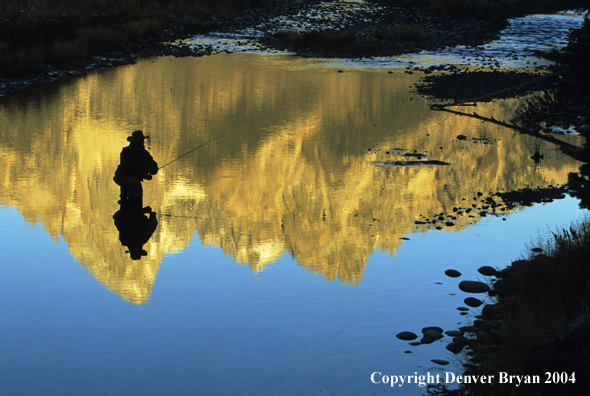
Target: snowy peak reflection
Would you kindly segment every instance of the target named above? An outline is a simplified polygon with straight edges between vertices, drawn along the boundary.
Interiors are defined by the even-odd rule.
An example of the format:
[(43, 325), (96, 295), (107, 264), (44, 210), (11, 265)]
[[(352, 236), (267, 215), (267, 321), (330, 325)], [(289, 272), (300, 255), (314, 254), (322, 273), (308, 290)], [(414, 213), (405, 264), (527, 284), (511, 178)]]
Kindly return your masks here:
[[(427, 230), (414, 221), (463, 205), (478, 192), (484, 193), (562, 183), (580, 164), (568, 159), (553, 159), (559, 154), (544, 144), (538, 166), (530, 158), (535, 151), (535, 140), (480, 121), (431, 111), (427, 102), (408, 89), (421, 77), (398, 72), (347, 70), (343, 73), (298, 58), (241, 56), (236, 54), (201, 58), (159, 58), (74, 79), (45, 96), (36, 92), (29, 98), (0, 98), (0, 153), (6, 165), (0, 176), (0, 203), (16, 206), (28, 222), (41, 222), (53, 240), (65, 239), (74, 258), (105, 286), (126, 301), (141, 303), (148, 300), (161, 262), (166, 255), (182, 252), (196, 235), (204, 245), (217, 246), (235, 261), (259, 272), (285, 254), (310, 271), (351, 286), (361, 282), (367, 260), (377, 249), (394, 255), (406, 235)], [(158, 171), (157, 177), (143, 185), (143, 199), (158, 214), (157, 227), (142, 249), (148, 254), (134, 261), (120, 241), (119, 231), (113, 224), (113, 214), (119, 211), (116, 199), (120, 192), (112, 177), (120, 161), (121, 144), (133, 129), (141, 128), (151, 134), (150, 152), (159, 163), (166, 163), (219, 136), (216, 140)], [(512, 100), (479, 105), (478, 114), (508, 120), (522, 101)], [(400, 150), (452, 164), (448, 166), (376, 166), (401, 158)], [(447, 231), (460, 230), (478, 220), (466, 216)], [(470, 139), (457, 140), (459, 134)]]

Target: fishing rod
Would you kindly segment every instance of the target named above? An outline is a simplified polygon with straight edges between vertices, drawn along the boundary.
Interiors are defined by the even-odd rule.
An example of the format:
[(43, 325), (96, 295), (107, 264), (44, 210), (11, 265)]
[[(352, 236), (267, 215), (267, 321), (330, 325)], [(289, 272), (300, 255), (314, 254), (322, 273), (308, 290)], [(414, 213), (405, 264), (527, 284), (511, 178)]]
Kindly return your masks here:
[(160, 167), (160, 169), (161, 169), (174, 162), (179, 159), (200, 148), (225, 135), (226, 133), (219, 135), (216, 137), (198, 146), (183, 154), (169, 162)]

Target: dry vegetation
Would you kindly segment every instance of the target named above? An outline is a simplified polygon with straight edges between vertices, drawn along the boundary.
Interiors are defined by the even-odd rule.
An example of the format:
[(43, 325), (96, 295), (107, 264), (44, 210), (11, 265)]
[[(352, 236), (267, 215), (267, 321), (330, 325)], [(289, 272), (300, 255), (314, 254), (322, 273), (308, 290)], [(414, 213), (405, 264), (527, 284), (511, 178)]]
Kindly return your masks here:
[(142, 18), (148, 16), (160, 15), (168, 13), (181, 14), (206, 18), (231, 18), (240, 10), (257, 3), (253, 0), (0, 0), (0, 7), (7, 13), (12, 14), (21, 12), (28, 15), (56, 15), (63, 12), (82, 11), (109, 12), (116, 11), (133, 18)]
[(48, 64), (76, 67), (84, 65), (92, 55), (100, 54), (107, 51), (120, 51), (125, 49), (129, 43), (151, 35), (158, 36), (164, 27), (174, 19), (186, 22), (199, 18), (204, 20), (229, 19), (241, 10), (256, 4), (267, 2), (267, 0), (16, 0), (0, 0), (0, 75), (16, 75), (44, 70)]
[[(508, 295), (499, 296), (500, 315), (502, 326), (502, 342), (498, 350), (494, 347), (495, 343), (491, 338), (486, 346), (484, 338), (477, 338), (482, 344), (477, 349), (476, 359), (482, 359), (479, 372), (487, 375), (504, 372), (514, 375), (539, 375), (542, 380), (540, 386), (524, 386), (520, 387), (500, 385), (469, 385), (464, 388), (464, 394), (508, 395), (554, 395), (561, 394), (576, 395), (585, 378), (585, 373), (588, 369), (588, 342), (588, 333), (575, 344), (566, 346), (557, 343), (554, 335), (565, 328), (576, 319), (590, 312), (590, 266), (586, 263), (590, 253), (590, 218), (586, 217), (583, 221), (553, 233), (552, 240), (539, 242), (534, 246), (543, 248), (543, 252), (513, 263), (510, 276), (496, 282), (497, 288), (510, 291)], [(576, 383), (551, 386), (544, 384), (546, 371), (577, 373)], [(560, 357), (554, 352), (559, 350)]]
[(427, 7), (430, 12), (457, 16), (466, 15), (487, 19), (504, 19), (516, 15), (528, 13), (553, 12), (581, 7), (588, 7), (588, 1), (584, 0), (384, 0), (387, 1), (417, 7)]
[[(193, 23), (196, 18), (203, 20), (230, 19), (242, 10), (255, 5), (280, 0), (0, 0), (0, 75), (16, 75), (44, 70), (48, 64), (71, 67), (78, 67), (87, 63), (90, 56), (109, 51), (124, 51), (129, 43), (151, 35), (157, 36), (173, 20)], [(589, 2), (584, 0), (381, 0), (388, 2), (428, 8), (430, 12), (457, 15), (472, 15), (488, 18), (505, 18), (519, 12), (561, 9)], [(359, 49), (379, 49), (379, 40), (416, 41), (422, 39), (422, 32), (412, 24), (406, 26), (381, 29), (376, 40), (362, 40), (354, 36), (352, 32), (325, 32), (313, 31), (300, 34), (293, 32), (283, 32), (278, 35), (295, 48), (303, 48), (319, 52), (353, 53)]]

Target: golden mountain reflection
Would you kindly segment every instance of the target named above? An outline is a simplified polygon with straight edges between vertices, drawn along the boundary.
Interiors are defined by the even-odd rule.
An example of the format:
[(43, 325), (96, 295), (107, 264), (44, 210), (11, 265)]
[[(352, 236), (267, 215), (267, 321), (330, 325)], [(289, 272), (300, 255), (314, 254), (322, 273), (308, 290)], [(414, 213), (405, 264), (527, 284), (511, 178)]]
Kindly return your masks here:
[[(104, 285), (125, 300), (137, 304), (148, 300), (163, 256), (182, 251), (196, 234), (202, 244), (218, 247), (237, 262), (249, 265), (255, 272), (289, 253), (300, 265), (329, 279), (352, 285), (360, 283), (367, 260), (377, 249), (394, 255), (405, 235), (426, 230), (414, 221), (462, 205), (480, 191), (485, 193), (563, 183), (578, 166), (545, 142), (541, 150), (547, 159), (537, 166), (530, 158), (535, 149), (535, 139), (477, 120), (429, 110), (428, 103), (410, 90), (419, 76), (380, 70), (346, 70), (342, 73), (317, 62), (280, 56), (240, 55), (235, 54), (198, 58), (159, 58), (19, 92), (14, 96), (0, 98), (0, 151), (4, 165), (1, 180), (0, 204), (15, 206), (28, 222), (41, 222), (53, 240), (65, 239), (74, 258)], [(137, 128), (153, 138), (145, 145), (161, 166), (215, 137), (220, 138), (165, 166), (151, 181), (144, 182), (144, 202), (158, 214), (158, 227), (144, 247), (148, 255), (135, 262), (119, 241), (112, 215), (118, 210), (118, 187), (112, 180), (126, 137)], [(375, 161), (404, 160), (403, 153), (421, 153), (431, 159), (449, 162), (451, 166), (381, 166)], [(477, 113), (508, 120), (521, 101), (511, 99), (477, 106)], [(477, 221), (466, 217), (447, 231), (460, 230)], [(460, 134), (473, 138), (490, 138), (482, 141), (457, 141)], [(579, 143), (575, 136), (569, 142)]]

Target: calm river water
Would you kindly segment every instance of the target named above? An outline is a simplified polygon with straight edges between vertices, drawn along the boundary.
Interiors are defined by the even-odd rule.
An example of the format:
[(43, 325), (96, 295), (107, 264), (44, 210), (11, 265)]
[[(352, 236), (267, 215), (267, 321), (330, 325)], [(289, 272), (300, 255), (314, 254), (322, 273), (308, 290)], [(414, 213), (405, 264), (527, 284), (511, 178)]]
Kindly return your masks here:
[[(456, 288), (461, 279), (483, 280), (476, 270), (483, 265), (503, 267), (526, 254), (541, 236), (580, 217), (577, 201), (571, 198), (483, 217), (464, 214), (440, 230), (414, 223), (442, 212), (453, 214), (453, 207), (470, 207), (484, 193), (561, 184), (579, 166), (545, 143), (539, 147), (545, 158), (537, 165), (531, 160), (537, 141), (486, 122), (430, 110), (428, 101), (411, 91), (419, 76), (393, 69), (335, 68), (329, 63), (280, 55), (224, 54), (201, 58), (160, 58), (20, 91), (0, 99), (0, 260), (0, 381), (4, 395), (296, 395), (425, 394), (425, 389), (414, 383), (395, 390), (371, 382), (371, 374), (408, 375), (458, 371), (457, 359), (443, 348), (449, 340), (413, 347), (395, 337), (398, 332), (436, 325), (452, 331), (473, 317), (458, 315), (466, 294)], [(154, 209), (158, 223), (141, 260), (132, 260), (114, 222), (119, 191), (112, 179), (127, 137), (136, 128), (151, 136), (146, 146), (161, 166), (211, 139), (215, 140), (169, 164), (144, 185), (144, 204)], [(476, 113), (508, 120), (523, 99), (478, 105)], [(394, 166), (391, 161), (416, 160), (403, 154), (421, 154), (450, 166)], [(446, 278), (445, 269), (461, 270), (462, 278)], [(430, 359), (446, 359), (452, 363), (441, 367)], [(568, 141), (581, 144), (575, 135)]]

